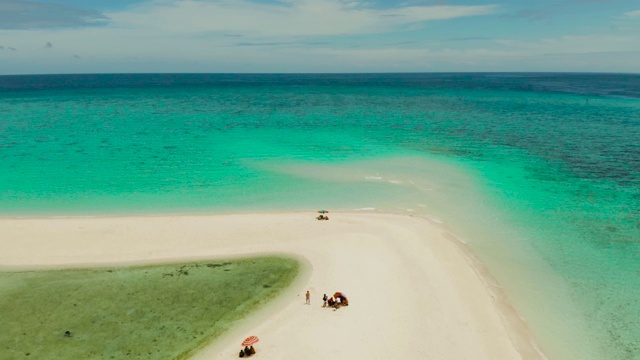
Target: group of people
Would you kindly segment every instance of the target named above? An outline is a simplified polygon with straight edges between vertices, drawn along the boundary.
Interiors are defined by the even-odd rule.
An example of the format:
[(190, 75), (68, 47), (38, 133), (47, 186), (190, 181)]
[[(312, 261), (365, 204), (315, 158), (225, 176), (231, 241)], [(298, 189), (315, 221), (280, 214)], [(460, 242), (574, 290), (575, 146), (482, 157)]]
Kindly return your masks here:
[(347, 297), (340, 293), (336, 293), (333, 297), (327, 297), (326, 293), (325, 295), (324, 293), (323, 300), (323, 307), (330, 307), (336, 309), (337, 309), (344, 306), (348, 306), (349, 304)]
[(320, 215), (315, 218), (318, 220), (329, 220), (328, 214), (327, 216), (326, 214), (330, 211), (324, 210), (318, 210), (318, 212)]
[(253, 346), (247, 347), (249, 346), (245, 346), (244, 350), (240, 350), (239, 355), (240, 358), (248, 357), (256, 353), (255, 348), (254, 350)]

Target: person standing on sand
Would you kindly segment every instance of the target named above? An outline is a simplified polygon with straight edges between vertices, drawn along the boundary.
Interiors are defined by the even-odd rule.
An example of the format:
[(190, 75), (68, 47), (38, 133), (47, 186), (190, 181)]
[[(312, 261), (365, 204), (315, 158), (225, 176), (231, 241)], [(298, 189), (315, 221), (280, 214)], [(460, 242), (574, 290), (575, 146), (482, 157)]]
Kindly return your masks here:
[(306, 299), (305, 304), (310, 304), (310, 293), (307, 289), (306, 295), (305, 293)]
[(323, 299), (323, 307), (326, 307), (327, 305), (327, 300), (328, 298), (326, 294), (324, 294)]

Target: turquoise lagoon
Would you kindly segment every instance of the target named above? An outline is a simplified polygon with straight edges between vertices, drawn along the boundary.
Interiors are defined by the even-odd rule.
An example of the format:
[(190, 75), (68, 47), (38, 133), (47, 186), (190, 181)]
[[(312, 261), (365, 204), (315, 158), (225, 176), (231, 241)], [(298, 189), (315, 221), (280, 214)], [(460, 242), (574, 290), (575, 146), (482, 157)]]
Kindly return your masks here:
[(470, 248), (504, 289), (507, 298), (530, 327), (541, 349), (552, 359), (640, 359), (640, 76), (593, 74), (454, 74), (267, 75), (149, 74), (141, 75), (65, 75), (0, 77), (0, 217), (30, 216), (170, 213), (210, 213), (330, 209), (393, 212), (427, 217), (450, 228)]

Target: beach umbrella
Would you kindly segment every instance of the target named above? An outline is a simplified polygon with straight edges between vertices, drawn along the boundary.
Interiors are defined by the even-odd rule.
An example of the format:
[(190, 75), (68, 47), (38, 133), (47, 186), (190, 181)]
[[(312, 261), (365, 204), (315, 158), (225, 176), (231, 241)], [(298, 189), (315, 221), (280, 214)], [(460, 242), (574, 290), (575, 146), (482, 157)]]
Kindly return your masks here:
[(318, 213), (325, 214), (323, 213), (327, 213), (330, 211), (326, 210), (322, 209), (323, 210), (318, 210)]
[(259, 340), (260, 339), (256, 336), (251, 336), (247, 338), (242, 342), (242, 346), (250, 346), (258, 342)]

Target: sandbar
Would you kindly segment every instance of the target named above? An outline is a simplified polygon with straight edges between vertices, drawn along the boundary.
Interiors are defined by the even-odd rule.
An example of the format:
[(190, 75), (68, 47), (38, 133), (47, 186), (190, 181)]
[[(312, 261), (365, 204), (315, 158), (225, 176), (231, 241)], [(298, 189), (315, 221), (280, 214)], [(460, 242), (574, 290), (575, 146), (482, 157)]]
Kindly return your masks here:
[[(313, 212), (292, 213), (34, 218), (0, 218), (0, 267), (6, 269), (26, 269), (141, 264), (252, 256), (264, 254), (285, 254), (301, 259), (305, 269), (293, 285), (268, 306), (240, 322), (231, 331), (197, 352), (193, 359), (237, 359), (241, 340), (250, 335), (258, 335), (257, 357), (264, 359), (387, 359), (411, 357), (418, 359), (537, 359), (545, 357), (534, 345), (525, 325), (510, 308), (486, 272), (445, 227), (422, 217), (368, 212), (331, 212), (329, 221), (317, 221)], [(337, 310), (322, 307), (322, 294), (330, 296), (337, 291), (345, 292), (351, 305)], [(306, 306), (304, 294), (308, 290), (311, 294), (311, 304)]]

